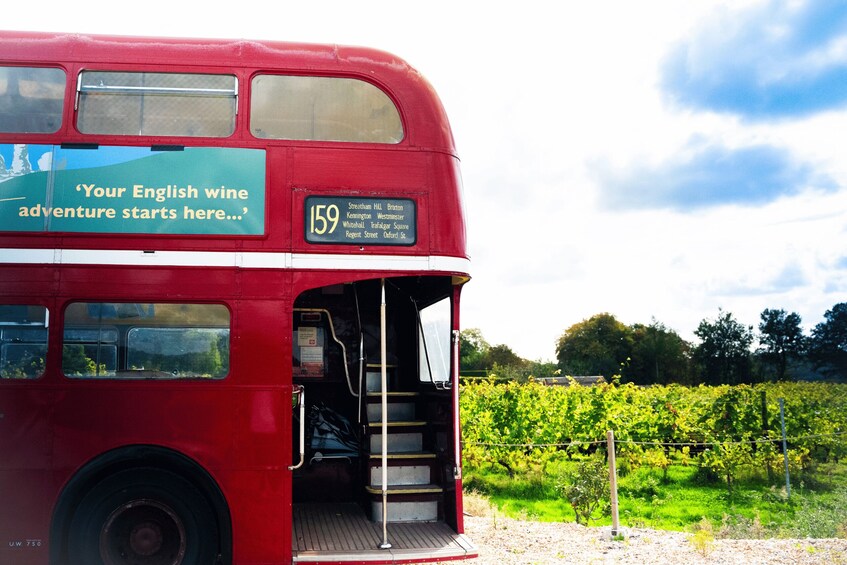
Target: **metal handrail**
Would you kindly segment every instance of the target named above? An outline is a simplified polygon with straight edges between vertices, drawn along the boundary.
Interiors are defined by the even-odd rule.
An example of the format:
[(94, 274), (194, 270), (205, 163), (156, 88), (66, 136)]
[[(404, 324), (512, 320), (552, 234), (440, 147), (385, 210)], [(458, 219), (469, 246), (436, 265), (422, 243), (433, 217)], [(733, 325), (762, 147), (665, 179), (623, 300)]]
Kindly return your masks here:
[(304, 464), (305, 458), (305, 424), (306, 420), (305, 415), (305, 388), (301, 385), (295, 385), (293, 392), (298, 395), (299, 412), (300, 420), (299, 438), (300, 452), (299, 450), (300, 459), (299, 464), (287, 466), (290, 471), (298, 469)]
[(237, 97), (237, 91), (232, 89), (168, 87), (133, 86), (87, 85), (83, 84), (79, 86), (79, 92), (88, 93), (100, 93), (134, 95), (156, 95), (189, 96), (233, 98)]
[(343, 342), (336, 335), (331, 313), (327, 309), (317, 308), (295, 308), (293, 312), (318, 312), (326, 314), (330, 331), (331, 337), (341, 348), (344, 362), (343, 365), (348, 389), (352, 396), (359, 397), (361, 390), (361, 383), (359, 393), (355, 392), (353, 388), (347, 364), (348, 364), (346, 348)]

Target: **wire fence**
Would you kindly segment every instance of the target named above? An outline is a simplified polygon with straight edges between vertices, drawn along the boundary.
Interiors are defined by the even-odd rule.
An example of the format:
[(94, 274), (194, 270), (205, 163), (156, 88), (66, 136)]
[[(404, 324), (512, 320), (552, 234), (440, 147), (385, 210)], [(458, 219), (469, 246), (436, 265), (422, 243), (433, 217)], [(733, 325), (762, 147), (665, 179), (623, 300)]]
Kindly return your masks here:
[[(705, 448), (723, 445), (742, 445), (771, 444), (782, 440), (781, 435), (776, 437), (745, 440), (726, 440), (702, 442), (669, 442), (658, 440), (645, 440), (637, 441), (616, 439), (615, 444), (641, 445), (655, 447), (688, 447)], [(491, 442), (463, 442), (463, 445), (471, 445), (481, 447), (499, 447), (529, 449), (556, 448), (563, 449), (575, 446), (594, 446), (607, 444), (605, 438), (604, 440), (586, 441), (577, 440), (561, 443), (513, 443)], [(824, 434), (813, 434), (784, 437), (786, 441), (793, 443), (813, 439), (820, 439), (830, 437), (842, 437), (847, 436), (847, 431)]]

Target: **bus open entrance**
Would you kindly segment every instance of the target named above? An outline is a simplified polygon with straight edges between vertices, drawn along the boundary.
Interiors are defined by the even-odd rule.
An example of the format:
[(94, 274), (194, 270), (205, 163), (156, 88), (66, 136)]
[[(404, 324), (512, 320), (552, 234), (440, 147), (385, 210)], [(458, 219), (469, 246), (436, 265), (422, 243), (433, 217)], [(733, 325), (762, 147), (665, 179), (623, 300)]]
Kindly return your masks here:
[(295, 301), (293, 316), (293, 382), (305, 390), (304, 422), (295, 422), (293, 444), (296, 452), (299, 445), (298, 429), (304, 429), (303, 465), (293, 471), (293, 556), (295, 562), (396, 561), (426, 556), (426, 560), (465, 557), (474, 549), (459, 533), (461, 494), (456, 487), (460, 472), (457, 460), (452, 367), (454, 286), (451, 277), (398, 277), (322, 287), (302, 293)]

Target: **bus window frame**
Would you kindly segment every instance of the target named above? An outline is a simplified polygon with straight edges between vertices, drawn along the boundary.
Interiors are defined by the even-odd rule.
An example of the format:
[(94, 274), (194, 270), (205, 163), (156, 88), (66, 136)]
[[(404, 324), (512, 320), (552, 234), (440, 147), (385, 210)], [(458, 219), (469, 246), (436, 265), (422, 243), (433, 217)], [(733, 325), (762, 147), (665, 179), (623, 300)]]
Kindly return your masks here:
[[(57, 116), (59, 121), (57, 128), (51, 131), (0, 131), (0, 135), (5, 136), (54, 136), (59, 134), (66, 129), (68, 118), (67, 109), (69, 92), (71, 91), (70, 80), (74, 72), (65, 66), (58, 64), (40, 64), (36, 62), (22, 61), (24, 62), (3, 63), (0, 67), (7, 68), (19, 68), (31, 70), (53, 70), (60, 71), (64, 76), (64, 83), (62, 95), (60, 99), (60, 110)], [(18, 108), (15, 110), (19, 111), (22, 109)]]
[[(245, 94), (242, 75), (237, 69), (229, 67), (215, 68), (208, 67), (196, 68), (173, 68), (163, 73), (160, 66), (138, 65), (122, 65), (110, 66), (82, 66), (74, 69), (71, 112), (72, 116), (71, 121), (74, 131), (83, 136), (90, 137), (113, 137), (133, 139), (157, 139), (168, 138), (192, 140), (230, 140), (238, 137), (240, 126), (239, 114), (243, 114), (242, 109)], [(148, 133), (135, 133), (93, 132), (83, 131), (80, 127), (83, 88), (83, 76), (87, 73), (115, 73), (143, 75), (150, 74), (224, 76), (234, 79), (233, 101), (232, 130), (229, 134), (220, 136), (178, 134)]]
[[(370, 77), (354, 74), (311, 72), (288, 72), (279, 69), (273, 70), (259, 68), (248, 73), (244, 80), (245, 94), (244, 92), (242, 118), (244, 131), (252, 139), (267, 144), (290, 143), (303, 143), (320, 145), (371, 146), (386, 149), (407, 145), (409, 140), (409, 133), (408, 122), (402, 106), (392, 91), (386, 86)], [(253, 130), (253, 108), (254, 82), (259, 76), (278, 77), (289, 77), (355, 80), (366, 84), (374, 88), (385, 96), (396, 111), (402, 135), (399, 140), (392, 142), (340, 140), (263, 137), (256, 135)]]
[[(431, 384), (437, 387), (448, 386), (452, 379), (452, 362), (458, 362), (452, 359), (453, 353), (452, 349), (453, 323), (455, 312), (455, 305), (452, 295), (447, 295), (423, 306), (416, 305), (417, 316), (418, 360), (419, 381), (424, 384)], [(440, 311), (447, 308), (446, 316)], [(434, 313), (434, 318), (427, 316)], [(436, 364), (439, 361), (447, 363)]]
[[(61, 333), (58, 362), (60, 375), (68, 381), (106, 381), (113, 382), (142, 381), (146, 382), (157, 381), (174, 383), (179, 382), (222, 382), (228, 380), (233, 373), (233, 365), (232, 356), (235, 322), (234, 312), (230, 305), (225, 302), (190, 301), (186, 302), (154, 300), (148, 301), (91, 301), (82, 299), (66, 301), (62, 308)], [(167, 321), (149, 325), (127, 324), (116, 324), (112, 321), (101, 322), (104, 327), (111, 328), (118, 327), (116, 366), (115, 374), (97, 375), (74, 375), (64, 372), (64, 361), (65, 345), (79, 345), (79, 342), (66, 343), (64, 336), (66, 328), (78, 330), (87, 326), (76, 322), (68, 324), (67, 309), (72, 306), (80, 304), (89, 305), (96, 304), (101, 306), (123, 304), (132, 305), (213, 306), (223, 307), (226, 311), (228, 323), (226, 327), (207, 324), (194, 326), (178, 325), (167, 325)], [(135, 371), (124, 367), (128, 357), (128, 337), (130, 332), (136, 328), (187, 329), (202, 328), (224, 329), (228, 332), (227, 339), (228, 363), (225, 374), (218, 376), (205, 376), (201, 375), (181, 376), (166, 373), (162, 371), (144, 370)], [(92, 324), (91, 329), (100, 327)], [(117, 318), (106, 318), (106, 320), (121, 319)]]
[[(42, 324), (35, 323), (21, 324), (7, 323), (0, 319), (0, 339), (7, 328), (17, 328), (35, 330), (43, 330), (45, 333), (45, 339), (43, 343), (44, 353), (43, 366), (38, 374), (33, 376), (13, 377), (12, 376), (0, 378), (0, 383), (15, 382), (27, 382), (42, 381), (46, 377), (50, 354), (51, 337), (50, 318), (50, 308), (46, 305), (33, 302), (23, 302), (3, 301), (0, 305), (5, 306), (16, 306), (28, 308), (43, 308), (44, 320)], [(28, 341), (24, 342), (16, 341), (10, 341), (8, 344), (4, 341), (0, 340), (0, 347), (5, 349), (6, 345), (41, 345), (39, 341)]]

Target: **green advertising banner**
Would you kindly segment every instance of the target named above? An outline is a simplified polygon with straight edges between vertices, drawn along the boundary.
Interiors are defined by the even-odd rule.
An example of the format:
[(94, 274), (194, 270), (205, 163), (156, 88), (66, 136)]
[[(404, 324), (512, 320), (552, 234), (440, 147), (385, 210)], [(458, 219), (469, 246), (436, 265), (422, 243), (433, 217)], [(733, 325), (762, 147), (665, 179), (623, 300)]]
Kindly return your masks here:
[(264, 234), (265, 198), (265, 150), (232, 148), (186, 148), (182, 150), (155, 151), (150, 148), (121, 146), (85, 148), (27, 144), (0, 144), (0, 231), (26, 231), (161, 234), (258, 235)]

